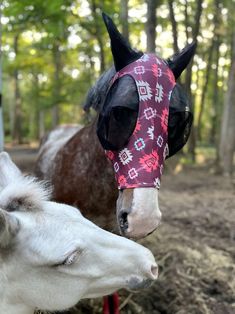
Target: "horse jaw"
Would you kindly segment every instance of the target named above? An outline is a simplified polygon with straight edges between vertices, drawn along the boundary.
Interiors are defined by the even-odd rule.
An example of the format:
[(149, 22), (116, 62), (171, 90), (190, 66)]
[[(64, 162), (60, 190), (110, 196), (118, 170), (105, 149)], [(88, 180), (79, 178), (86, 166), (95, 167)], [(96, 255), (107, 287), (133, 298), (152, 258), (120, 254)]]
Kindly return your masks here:
[(148, 188), (142, 188), (126, 189), (122, 191), (119, 191), (119, 196), (117, 200), (117, 219), (120, 232), (123, 236), (130, 238), (137, 239), (142, 238), (148, 235), (154, 231), (160, 224), (162, 215), (158, 203), (158, 190), (155, 188), (146, 187)]

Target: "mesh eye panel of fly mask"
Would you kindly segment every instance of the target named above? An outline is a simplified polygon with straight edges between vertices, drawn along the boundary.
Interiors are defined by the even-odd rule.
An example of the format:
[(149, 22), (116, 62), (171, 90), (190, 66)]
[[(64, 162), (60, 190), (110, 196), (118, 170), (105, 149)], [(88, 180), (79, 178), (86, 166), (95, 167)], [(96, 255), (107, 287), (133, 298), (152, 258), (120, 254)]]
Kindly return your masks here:
[(119, 190), (120, 189), (142, 187), (160, 187), (160, 180), (163, 170), (163, 163), (169, 152), (168, 145), (168, 127), (169, 105), (172, 91), (176, 83), (173, 73), (164, 61), (153, 54), (145, 54), (141, 57), (116, 73), (111, 83), (109, 94), (117, 80), (127, 75), (133, 78), (136, 85), (136, 89), (139, 99), (139, 106), (138, 115), (134, 131), (130, 137), (128, 142), (122, 149), (116, 150), (110, 150), (106, 151), (106, 155), (112, 161)]

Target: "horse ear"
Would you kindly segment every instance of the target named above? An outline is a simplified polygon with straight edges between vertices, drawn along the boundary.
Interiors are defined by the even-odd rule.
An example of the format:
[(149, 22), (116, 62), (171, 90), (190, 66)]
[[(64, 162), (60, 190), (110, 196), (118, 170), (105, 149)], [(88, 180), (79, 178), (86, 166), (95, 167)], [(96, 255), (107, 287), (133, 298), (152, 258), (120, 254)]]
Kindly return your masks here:
[(7, 212), (4, 210), (0, 209), (0, 248), (5, 248), (10, 244), (12, 240), (15, 236), (19, 230), (20, 226), (18, 219), (12, 215), (13, 214)]
[(192, 43), (188, 45), (178, 53), (174, 54), (172, 57), (167, 59), (167, 61), (168, 65), (172, 71), (177, 81), (178, 78), (187, 66), (195, 53), (196, 47), (196, 43), (194, 42)]
[(21, 172), (13, 162), (9, 156), (6, 152), (2, 152), (1, 154), (0, 152), (0, 191), (8, 185), (8, 184), (21, 176), (22, 176), (22, 173)]
[(126, 66), (131, 63), (139, 59), (143, 54), (142, 52), (135, 51), (135, 50), (131, 48), (131, 47), (127, 41), (121, 34), (117, 29), (115, 25), (110, 17), (104, 13), (102, 13), (102, 16), (108, 32), (110, 37), (112, 54), (116, 71), (119, 71)]

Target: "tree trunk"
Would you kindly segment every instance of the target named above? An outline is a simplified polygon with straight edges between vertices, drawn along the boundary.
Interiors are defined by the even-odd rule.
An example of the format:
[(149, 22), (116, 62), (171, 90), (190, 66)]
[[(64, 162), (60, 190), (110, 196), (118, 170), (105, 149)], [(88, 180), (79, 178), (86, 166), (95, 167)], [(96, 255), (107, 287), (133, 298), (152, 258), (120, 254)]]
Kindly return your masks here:
[[(205, 105), (205, 101), (207, 90), (208, 88), (211, 71), (211, 66), (213, 59), (213, 55), (218, 45), (218, 38), (217, 29), (219, 28), (220, 18), (221, 11), (219, 6), (220, 2), (220, 0), (215, 0), (214, 15), (213, 22), (214, 26), (213, 27), (213, 33), (214, 35), (212, 39), (211, 46), (209, 49), (209, 53), (207, 63), (206, 73), (205, 77), (205, 81), (202, 90), (201, 102), (198, 119), (197, 128), (197, 140), (201, 141), (201, 132), (202, 116), (204, 111)], [(215, 93), (217, 93), (218, 87), (217, 89), (217, 84), (215, 87)], [(215, 61), (218, 62), (218, 60)]]
[[(195, 17), (195, 26), (193, 30), (193, 41), (197, 43), (197, 37), (199, 33), (200, 25), (200, 21), (202, 10), (202, 6), (203, 0), (198, 0), (197, 3), (197, 7)], [(193, 113), (194, 111), (193, 99), (191, 90), (192, 76), (192, 72), (193, 58), (187, 68), (186, 74), (185, 89), (192, 104)], [(191, 134), (189, 140), (189, 152), (193, 161), (195, 162), (195, 158), (196, 138), (194, 123), (191, 130)]]
[(128, 17), (128, 4), (129, 0), (121, 0), (120, 18), (122, 29), (122, 33), (125, 38), (129, 41), (129, 34)]
[[(22, 128), (21, 121), (22, 117), (21, 106), (21, 96), (19, 84), (19, 77), (18, 79), (19, 73), (17, 67), (14, 71), (14, 76), (13, 74), (14, 80), (14, 96), (15, 100), (14, 113), (14, 118), (13, 135), (13, 139), (17, 144), (21, 144), (22, 142)], [(18, 46), (19, 34), (17, 34), (14, 38), (14, 50), (16, 57), (18, 54)]]
[(57, 104), (53, 106), (51, 110), (52, 122), (52, 127), (53, 129), (57, 127), (59, 123), (59, 108), (58, 104)]
[(28, 118), (28, 125), (27, 140), (29, 139), (33, 139), (35, 138), (34, 134), (35, 122), (35, 110), (31, 110), (29, 113)]
[(173, 4), (173, 0), (168, 0), (168, 4), (170, 16), (171, 25), (172, 29), (173, 41), (174, 54), (175, 53), (179, 52), (178, 41), (178, 37), (177, 24), (175, 18)]
[(45, 129), (44, 116), (44, 112), (42, 109), (39, 113), (39, 139), (41, 140), (45, 134)]
[(189, 40), (189, 31), (188, 29), (189, 25), (188, 10), (188, 1), (185, 1), (184, 11), (185, 15), (184, 23), (185, 25), (185, 31), (187, 43)]
[[(212, 106), (212, 116), (211, 123), (212, 125), (210, 135), (210, 143), (214, 145), (216, 144), (218, 147), (218, 133), (220, 122), (219, 113), (220, 115), (219, 108), (219, 100), (218, 85), (217, 87), (218, 82), (218, 78), (219, 60), (219, 55), (220, 39), (218, 35), (215, 44), (215, 66), (213, 78), (213, 87)], [(218, 148), (217, 151), (218, 153)]]
[(34, 73), (33, 78), (34, 89), (35, 91), (34, 95), (35, 99), (34, 108), (35, 108), (34, 115), (34, 126), (32, 132), (33, 130), (33, 138), (38, 140), (39, 138), (40, 140), (39, 129), (39, 123), (40, 101), (40, 95), (39, 88), (40, 90), (39, 84), (38, 73)]
[(200, 106), (198, 118), (197, 127), (196, 140), (202, 141), (201, 140), (202, 116), (204, 111), (205, 105), (205, 100), (208, 87), (209, 83), (210, 74), (211, 72), (211, 68), (213, 53), (215, 45), (215, 41), (216, 40), (212, 39), (211, 47), (209, 49), (209, 53), (207, 62), (207, 66), (206, 70), (205, 77), (202, 89), (202, 93), (200, 102)]
[[(12, 96), (8, 107), (9, 126), (9, 132), (11, 139), (13, 139), (14, 123), (14, 108), (15, 106), (14, 101), (15, 103), (14, 99), (14, 95), (10, 95)], [(14, 86), (14, 78), (12, 77), (13, 78), (9, 81), (12, 86)]]
[(90, 6), (92, 14), (94, 20), (95, 30), (95, 37), (97, 40), (100, 51), (100, 74), (102, 74), (105, 70), (106, 67), (105, 62), (105, 55), (104, 50), (103, 37), (102, 35), (100, 26), (98, 22), (97, 9), (96, 1), (95, 0), (91, 0), (91, 4)]
[(2, 97), (0, 93), (0, 103), (1, 101), (0, 106), (0, 152), (3, 151), (4, 147), (4, 137), (3, 122), (3, 118), (2, 103)]
[(224, 175), (232, 175), (233, 169), (233, 159), (235, 148), (235, 31), (233, 35), (232, 54), (231, 65), (229, 74), (228, 83), (228, 88), (227, 92), (225, 96), (225, 100), (223, 116), (222, 121), (220, 141), (219, 150), (219, 161), (221, 169)]
[(3, 151), (4, 147), (4, 136), (3, 119), (2, 102), (2, 53), (1, 55), (2, 49), (2, 23), (1, 25), (2, 10), (0, 6), (0, 152)]
[(156, 46), (156, 42), (155, 44), (156, 38), (156, 24), (157, 22), (156, 15), (157, 1), (155, 0), (147, 0), (147, 17), (146, 26), (147, 44), (147, 52), (155, 52)]
[(61, 87), (60, 74), (62, 70), (61, 59), (61, 54), (59, 50), (59, 44), (57, 41), (53, 46), (53, 54), (54, 72), (54, 76), (53, 95), (53, 102), (54, 104), (52, 108), (52, 127), (55, 128), (59, 123), (59, 105), (60, 101)]

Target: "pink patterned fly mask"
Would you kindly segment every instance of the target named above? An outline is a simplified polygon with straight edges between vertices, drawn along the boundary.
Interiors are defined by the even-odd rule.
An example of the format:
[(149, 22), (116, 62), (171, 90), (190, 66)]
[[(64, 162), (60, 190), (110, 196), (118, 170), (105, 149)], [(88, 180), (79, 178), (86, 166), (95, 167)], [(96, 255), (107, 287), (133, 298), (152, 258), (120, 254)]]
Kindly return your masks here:
[(195, 51), (195, 43), (191, 44), (168, 60), (164, 60), (153, 54), (144, 53), (134, 50), (119, 32), (111, 19), (104, 13), (103, 18), (110, 37), (113, 59), (116, 72), (108, 82), (104, 93), (103, 85), (99, 82), (104, 81), (105, 75), (100, 78), (95, 89), (101, 105), (97, 125), (97, 134), (101, 144), (112, 163), (119, 191), (119, 196), (117, 200), (117, 222), (122, 235), (133, 238), (142, 238), (155, 230), (161, 221), (161, 213), (158, 203), (158, 192), (165, 159), (173, 155), (184, 146), (188, 138), (192, 121), (192, 115), (190, 111), (190, 106), (184, 92), (176, 82), (176, 80), (189, 63)]
[(119, 189), (135, 188), (142, 187), (155, 187), (159, 189), (161, 176), (163, 172), (163, 167), (164, 161), (169, 152), (168, 147), (168, 128), (169, 100), (173, 89), (175, 85), (175, 79), (172, 72), (163, 60), (157, 57), (153, 54), (144, 54), (141, 58), (130, 64), (115, 74), (111, 87), (117, 79), (126, 75), (131, 76), (134, 80), (137, 87), (139, 98), (139, 108), (138, 117), (135, 129), (126, 146), (117, 151), (106, 151), (107, 156), (112, 162)]

